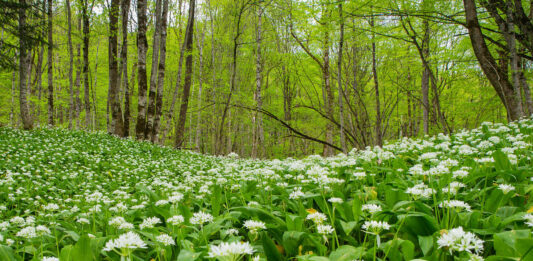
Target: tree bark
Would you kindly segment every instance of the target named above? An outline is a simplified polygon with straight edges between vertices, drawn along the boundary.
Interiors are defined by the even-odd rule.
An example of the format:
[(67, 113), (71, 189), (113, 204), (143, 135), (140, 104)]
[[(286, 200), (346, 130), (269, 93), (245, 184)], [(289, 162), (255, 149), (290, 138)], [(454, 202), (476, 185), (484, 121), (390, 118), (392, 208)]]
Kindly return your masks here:
[[(375, 36), (372, 32), (372, 70), (374, 82), (375, 95), (375, 99), (376, 119), (375, 131), (376, 135), (376, 144), (381, 147), (382, 145), (382, 141), (381, 118), (380, 98), (379, 89), (379, 84), (377, 72), (376, 51)], [(374, 18), (372, 15), (370, 22), (372, 29), (374, 26)]]
[(53, 0), (47, 0), (48, 4), (47, 9), (48, 24), (47, 28), (48, 38), (48, 50), (47, 54), (48, 74), (48, 83), (47, 81), (48, 87), (48, 124), (52, 126), (54, 125), (54, 102), (53, 71), (53, 38), (52, 5)]
[(166, 48), (167, 30), (168, 10), (169, 0), (163, 0), (163, 6), (161, 22), (161, 27), (160, 46), (159, 50), (160, 52), (159, 59), (159, 63), (157, 85), (157, 91), (155, 109), (155, 113), (152, 130), (151, 140), (154, 144), (157, 140), (157, 137), (159, 133), (160, 125), (160, 120), (162, 115), (163, 109), (163, 101), (164, 83), (166, 63)]
[(89, 19), (88, 0), (82, 0), (82, 11), (83, 33), (83, 69), (82, 69), (84, 88), (84, 96), (85, 116), (85, 120), (86, 128), (89, 129), (91, 128), (91, 107), (90, 102), (89, 69), (89, 35), (90, 31), (89, 24)]
[(463, 0), (466, 17), (466, 24), (472, 44), (475, 55), (484, 73), (495, 90), (506, 109), (508, 121), (517, 120), (520, 118), (520, 113), (517, 100), (515, 96), (514, 89), (507, 76), (498, 65), (489, 50), (485, 42), (478, 20), (476, 6), (474, 0)]
[(148, 94), (148, 105), (146, 121), (145, 134), (146, 139), (152, 141), (153, 129), (152, 131), (156, 107), (157, 84), (158, 68), (159, 54), (161, 34), (161, 10), (162, 0), (156, 0), (155, 17), (155, 30), (153, 38), (152, 64), (151, 68), (150, 83)]
[[(423, 128), (424, 134), (429, 134), (429, 88), (430, 68), (424, 65), (424, 68), (421, 83), (422, 100), (423, 122)], [(430, 33), (429, 22), (425, 19), (423, 23), (424, 31), (424, 37), (422, 41), (422, 50), (424, 58), (429, 56), (429, 47)]]
[(108, 132), (118, 136), (123, 136), (124, 132), (124, 125), (122, 115), (122, 111), (119, 98), (118, 99), (120, 86), (118, 64), (118, 22), (120, 9), (119, 4), (120, 6), (119, 0), (111, 0), (111, 7), (109, 11), (109, 46), (108, 50), (109, 62), (109, 82), (110, 88), (109, 99), (112, 115), (112, 128)]
[(73, 52), (72, 39), (71, 35), (72, 35), (71, 11), (70, 0), (66, 0), (67, 18), (68, 27), (67, 38), (69, 57), (69, 69), (68, 73), (69, 81), (69, 91), (70, 95), (69, 100), (68, 121), (69, 119), (68, 128), (70, 129), (73, 127), (72, 123), (75, 111), (74, 102), (74, 96), (73, 71), (73, 60), (74, 56)]
[(203, 153), (203, 147), (201, 144), (201, 140), (203, 140), (201, 137), (202, 117), (201, 119), (202, 109), (203, 76), (203, 52), (205, 33), (205, 29), (198, 38), (199, 65), (198, 72), (199, 73), (198, 78), (199, 92), (198, 90), (197, 103), (198, 103), (197, 108), (197, 116), (196, 133), (195, 140), (196, 150)]
[[(262, 26), (262, 17), (263, 11), (261, 6), (258, 6), (257, 22), (256, 31), (256, 72), (256, 89), (254, 93), (254, 98), (258, 111), (261, 111), (262, 107), (262, 98), (261, 94), (262, 88), (262, 69), (261, 44), (262, 38), (261, 34)], [(255, 111), (253, 117), (253, 123), (254, 125), (252, 129), (253, 131), (252, 137), (253, 137), (252, 151), (251, 156), (255, 158), (262, 153), (260, 153), (264, 137), (263, 135), (262, 118), (262, 114)]]
[(19, 27), (18, 29), (20, 33), (19, 44), (19, 91), (20, 114), (22, 119), (23, 127), (26, 131), (33, 128), (33, 124), (29, 109), (27, 97), (27, 91), (28, 69), (28, 65), (30, 61), (30, 46), (25, 36), (27, 35), (27, 17), (26, 10), (25, 6), (29, 4), (24, 0), (19, 0), (19, 3), (25, 7), (19, 9)]
[(343, 1), (341, 0), (338, 6), (339, 9), (340, 25), (339, 52), (338, 57), (338, 71), (337, 75), (338, 89), (339, 114), (340, 132), (340, 141), (342, 150), (345, 154), (348, 152), (346, 143), (346, 139), (344, 131), (344, 114), (343, 93), (344, 93), (342, 85), (342, 66), (343, 56), (344, 34), (344, 27), (343, 8), (342, 10), (343, 5)]
[[(161, 133), (159, 142), (162, 144), (164, 143), (167, 137), (168, 132), (172, 124), (172, 117), (173, 119), (175, 105), (178, 98), (179, 88), (181, 84), (183, 61), (184, 53), (186, 48), (185, 45), (185, 40), (181, 47), (179, 57), (177, 77), (176, 83), (172, 97), (172, 99), (169, 110), (165, 114), (164, 118), (166, 122), (163, 129)], [(180, 16), (181, 14), (181, 0), (180, 0), (179, 4)], [(181, 27), (178, 23), (178, 28), (180, 32), (178, 35), (181, 35)]]
[(190, 0), (189, 5), (189, 16), (187, 25), (185, 41), (186, 51), (186, 68), (183, 91), (181, 104), (179, 116), (176, 128), (177, 132), (176, 134), (175, 145), (176, 148), (181, 148), (183, 144), (184, 140), (184, 134), (186, 118), (187, 111), (190, 92), (192, 73), (193, 57), (192, 57), (194, 25), (195, 0)]
[(124, 92), (124, 101), (123, 128), (123, 132), (121, 136), (125, 137), (129, 136), (130, 118), (130, 94), (128, 78), (128, 64), (127, 60), (128, 56), (128, 22), (129, 16), (130, 0), (121, 0), (121, 11), (122, 33), (122, 42), (120, 55), (119, 84), (122, 84)]
[(146, 13), (147, 7), (147, 0), (138, 0), (137, 3), (138, 29), (137, 41), (138, 51), (138, 111), (136, 127), (136, 138), (140, 140), (145, 139), (146, 118), (147, 86), (146, 60), (146, 56), (148, 45), (146, 36), (147, 22), (147, 17)]

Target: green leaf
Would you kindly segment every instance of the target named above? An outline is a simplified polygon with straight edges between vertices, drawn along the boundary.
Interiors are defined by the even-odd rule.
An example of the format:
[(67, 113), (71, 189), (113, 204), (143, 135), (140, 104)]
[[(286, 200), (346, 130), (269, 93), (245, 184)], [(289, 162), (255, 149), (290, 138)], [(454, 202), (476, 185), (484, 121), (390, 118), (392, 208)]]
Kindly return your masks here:
[(304, 232), (292, 231), (287, 231), (283, 233), (283, 246), (288, 256), (296, 256), (298, 253), (298, 248), (304, 238), (305, 234)]
[(73, 247), (72, 245), (68, 245), (64, 247), (63, 247), (60, 252), (60, 256), (59, 257), (60, 261), (71, 261), (72, 259), (72, 253)]
[(265, 231), (262, 234), (263, 248), (268, 261), (280, 261), (284, 260), (281, 254), (275, 244)]
[(365, 250), (361, 247), (356, 248), (356, 247), (348, 245), (343, 245), (334, 251), (330, 254), (329, 259), (332, 261), (350, 261), (356, 259), (360, 259), (363, 255)]
[(73, 249), (71, 254), (72, 260), (81, 261), (93, 261), (93, 252), (91, 246), (91, 239), (86, 235), (82, 236), (81, 236), (77, 243), (75, 245)]
[(15, 259), (13, 251), (9, 246), (0, 245), (0, 260), (11, 261), (15, 261), (18, 259)]
[(420, 236), (419, 234), (418, 239), (418, 241), (424, 255), (425, 256), (427, 256), (430, 251), (432, 250), (433, 246), (433, 237), (431, 236)]
[(179, 254), (177, 260), (178, 261), (193, 261), (199, 258), (201, 253), (192, 252), (192, 251), (186, 249), (182, 249)]
[(426, 214), (420, 213), (416, 213), (412, 214), (398, 216), (402, 219), (405, 219), (404, 224), (402, 230), (406, 231), (416, 237), (421, 236), (429, 236), (438, 230), (437, 224), (434, 218)]
[(344, 233), (347, 235), (349, 235), (357, 225), (359, 223), (355, 221), (348, 222), (340, 221), (340, 223)]

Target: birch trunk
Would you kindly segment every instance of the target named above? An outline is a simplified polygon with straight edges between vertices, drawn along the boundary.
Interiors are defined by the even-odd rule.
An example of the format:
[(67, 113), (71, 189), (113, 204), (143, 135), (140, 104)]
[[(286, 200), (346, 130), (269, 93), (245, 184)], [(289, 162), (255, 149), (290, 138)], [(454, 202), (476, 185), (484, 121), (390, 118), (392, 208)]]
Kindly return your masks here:
[(146, 35), (147, 25), (147, 17), (146, 13), (147, 9), (147, 0), (138, 0), (137, 3), (138, 29), (137, 41), (138, 51), (138, 111), (136, 127), (136, 138), (140, 140), (145, 139), (146, 117), (146, 105), (147, 99), (146, 95), (147, 89), (146, 58), (146, 54), (148, 46), (147, 41)]

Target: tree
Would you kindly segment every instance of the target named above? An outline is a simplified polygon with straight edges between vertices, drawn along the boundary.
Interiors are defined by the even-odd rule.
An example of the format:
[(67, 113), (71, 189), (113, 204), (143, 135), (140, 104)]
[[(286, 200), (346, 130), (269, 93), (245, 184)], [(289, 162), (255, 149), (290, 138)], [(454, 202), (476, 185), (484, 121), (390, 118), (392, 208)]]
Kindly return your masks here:
[(48, 24), (47, 28), (48, 36), (48, 50), (47, 54), (48, 72), (47, 74), (48, 76), (48, 124), (54, 126), (54, 98), (53, 75), (53, 25), (52, 19), (53, 14), (52, 7), (53, 0), (47, 0), (48, 5), (47, 6), (47, 10)]
[(521, 117), (520, 102), (516, 94), (513, 86), (509, 80), (507, 74), (496, 62), (485, 42), (485, 37), (482, 33), (477, 14), (477, 8), (474, 0), (463, 0), (466, 18), (466, 25), (475, 55), (481, 68), (498, 95), (504, 105), (507, 112), (507, 116), (509, 120), (516, 120)]
[(74, 96), (73, 75), (72, 77), (73, 69), (73, 58), (74, 58), (72, 42), (72, 27), (71, 16), (72, 18), (71, 11), (70, 0), (66, 0), (68, 31), (67, 35), (68, 39), (69, 64), (68, 74), (69, 82), (69, 91), (70, 95), (69, 100), (69, 111), (68, 115), (69, 119), (69, 124), (68, 126), (70, 130), (73, 126), (72, 123), (75, 113)]
[(120, 0), (111, 0), (111, 6), (109, 12), (109, 47), (108, 51), (109, 67), (109, 87), (108, 102), (110, 105), (112, 112), (112, 119), (111, 128), (107, 132), (120, 136), (124, 136), (124, 127), (122, 111), (119, 98), (119, 89), (120, 87), (118, 61), (118, 25)]
[(181, 148), (183, 146), (184, 138), (184, 133), (186, 117), (188, 107), (190, 91), (192, 74), (192, 66), (193, 64), (192, 57), (194, 24), (195, 0), (190, 0), (189, 5), (189, 16), (186, 30), (185, 34), (186, 58), (186, 68), (183, 91), (181, 105), (180, 109), (179, 116), (176, 128), (176, 137), (174, 146), (177, 148)]
[(137, 3), (138, 34), (137, 37), (138, 59), (137, 63), (138, 73), (138, 111), (136, 127), (136, 138), (142, 140), (140, 139), (145, 139), (146, 119), (146, 105), (147, 99), (146, 95), (147, 89), (146, 60), (146, 55), (148, 46), (146, 34), (147, 26), (147, 18), (146, 14), (147, 4), (146, 0), (138, 0)]
[(28, 100), (27, 99), (28, 92), (27, 81), (29, 76), (28, 71), (28, 66), (30, 62), (30, 54), (29, 50), (31, 45), (28, 40), (25, 36), (28, 34), (27, 13), (26, 8), (27, 10), (28, 3), (24, 0), (20, 0), (19, 15), (19, 82), (20, 109), (21, 119), (22, 117), (23, 128), (27, 130), (33, 128), (33, 121), (29, 112)]

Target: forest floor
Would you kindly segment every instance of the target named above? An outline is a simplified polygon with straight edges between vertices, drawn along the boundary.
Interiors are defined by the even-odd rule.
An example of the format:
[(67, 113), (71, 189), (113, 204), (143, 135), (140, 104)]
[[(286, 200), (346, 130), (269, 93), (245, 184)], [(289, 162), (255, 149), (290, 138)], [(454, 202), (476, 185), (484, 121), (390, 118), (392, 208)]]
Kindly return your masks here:
[(327, 158), (312, 155), (303, 159), (267, 160), (242, 159), (234, 153), (225, 157), (208, 156), (188, 151), (180, 151), (130, 139), (119, 139), (106, 134), (56, 129), (20, 130), (0, 127), (0, 260), (215, 260), (413, 260), (533, 260), (533, 200), (532, 163), (533, 120), (528, 119), (506, 125), (485, 123), (478, 129), (422, 139), (405, 139), (382, 146)]

